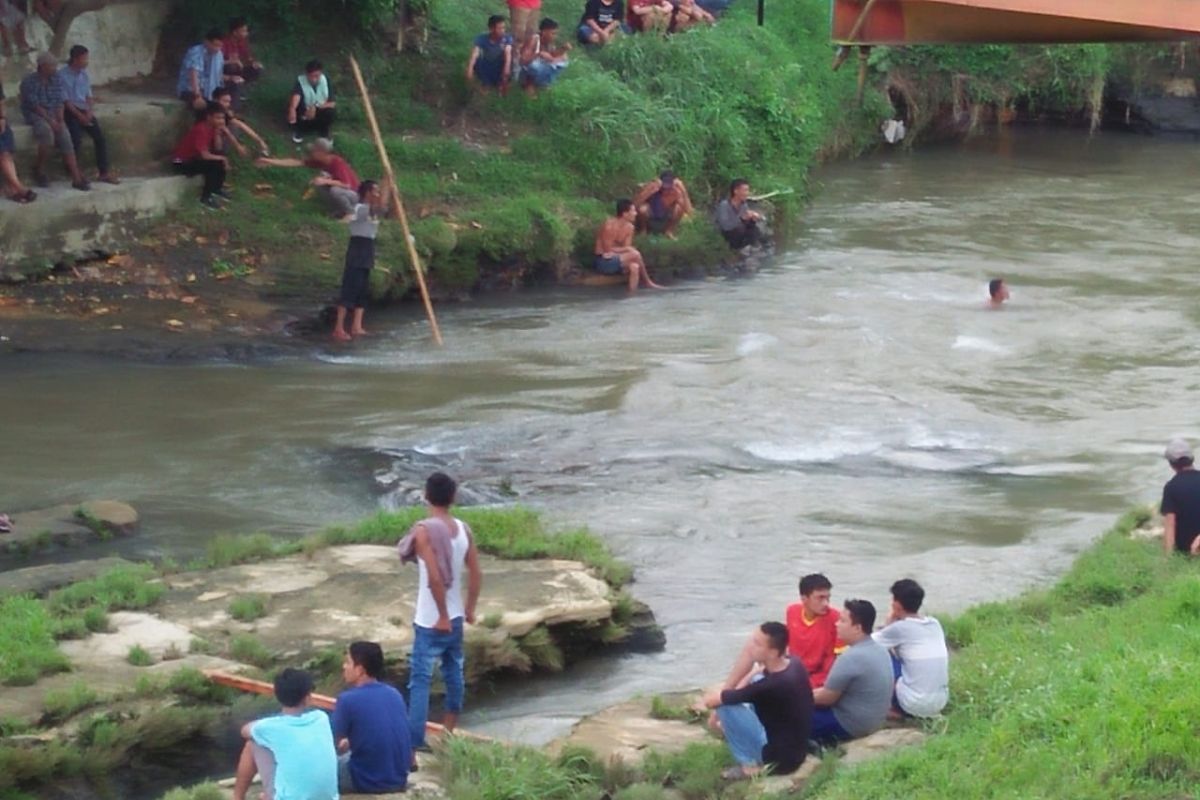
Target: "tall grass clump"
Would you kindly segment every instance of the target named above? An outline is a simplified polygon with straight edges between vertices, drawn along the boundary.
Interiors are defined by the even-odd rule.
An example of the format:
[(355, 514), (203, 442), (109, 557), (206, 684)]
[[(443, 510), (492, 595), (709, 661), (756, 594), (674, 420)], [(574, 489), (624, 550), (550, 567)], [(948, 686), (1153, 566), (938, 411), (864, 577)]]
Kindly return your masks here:
[(575, 762), (557, 763), (543, 752), (524, 746), (508, 746), (497, 743), (480, 743), (453, 736), (447, 741), (445, 757), (440, 761), (448, 775), (448, 796), (463, 800), (599, 800), (603, 793), (595, 775), (585, 766), (581, 769)]
[(36, 599), (26, 596), (9, 596), (0, 599), (0, 683), (7, 685), (30, 685), (42, 675), (69, 670), (69, 661), (56, 647), (54, 622), (44, 605)]

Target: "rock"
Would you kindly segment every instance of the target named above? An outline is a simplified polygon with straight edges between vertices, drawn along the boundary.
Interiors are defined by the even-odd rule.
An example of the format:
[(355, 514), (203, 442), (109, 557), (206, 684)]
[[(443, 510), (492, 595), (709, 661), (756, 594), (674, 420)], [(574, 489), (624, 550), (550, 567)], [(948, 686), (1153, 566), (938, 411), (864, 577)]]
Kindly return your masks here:
[(899, 749), (920, 744), (925, 740), (926, 734), (917, 728), (907, 727), (887, 727), (868, 736), (846, 743), (843, 747), (844, 753), (841, 759), (843, 764), (856, 764), (875, 759)]
[(32, 552), (53, 544), (68, 546), (90, 542), (98, 537), (105, 538), (115, 535), (127, 535), (136, 531), (139, 521), (138, 513), (129, 505), (115, 501), (90, 501), (80, 504), (65, 504), (49, 508), (12, 514), (13, 531), (0, 535), (0, 544), (10, 552)]
[[(417, 568), (399, 563), (394, 546), (350, 545), (321, 549), (312, 557), (303, 555), (203, 572), (185, 572), (164, 578), (169, 590), (155, 610), (160, 617), (212, 642), (222, 644), (238, 633), (252, 633), (272, 653), (304, 656), (357, 639), (377, 640), (391, 659), (402, 664), (412, 640), (412, 625), (417, 585)], [(495, 655), (496, 664), (471, 664), (473, 676), (512, 666), (512, 648), (503, 645), (543, 626), (553, 631), (560, 626), (600, 631), (613, 615), (609, 587), (579, 562), (559, 560), (510, 561), (483, 555), (484, 587), (477, 614), (479, 620), (500, 621), (492, 627), (468, 626), (466, 638), (484, 645), (471, 651), (476, 659)], [(229, 604), (236, 596), (254, 594), (264, 596), (266, 615), (251, 622), (238, 622), (229, 615)]]
[(50, 564), (0, 572), (0, 594), (26, 594), (45, 595), (54, 589), (76, 582), (89, 579), (120, 566), (129, 566), (132, 562), (120, 558), (111, 557), (105, 558), (57, 564)]
[(618, 758), (628, 764), (637, 764), (649, 749), (667, 752), (682, 750), (689, 744), (707, 739), (709, 735), (703, 726), (675, 720), (659, 720), (650, 716), (651, 702), (650, 698), (635, 698), (599, 712), (578, 722), (566, 737), (551, 743), (550, 748), (554, 753), (568, 745), (585, 747), (593, 751), (606, 763)]

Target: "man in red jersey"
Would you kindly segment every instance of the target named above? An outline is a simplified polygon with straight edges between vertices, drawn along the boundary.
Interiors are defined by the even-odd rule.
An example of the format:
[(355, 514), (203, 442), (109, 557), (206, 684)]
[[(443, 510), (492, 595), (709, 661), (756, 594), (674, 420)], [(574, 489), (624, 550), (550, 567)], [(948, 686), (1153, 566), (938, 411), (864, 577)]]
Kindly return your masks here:
[[(789, 605), (786, 614), (786, 624), (789, 636), (788, 653), (802, 662), (810, 677), (811, 686), (815, 689), (823, 686), (837, 654), (844, 646), (838, 639), (836, 629), (839, 612), (830, 606), (832, 584), (822, 573), (805, 575), (799, 582), (800, 602)], [(740, 654), (724, 684), (724, 688), (736, 688), (743, 684), (755, 666), (748, 644)]]

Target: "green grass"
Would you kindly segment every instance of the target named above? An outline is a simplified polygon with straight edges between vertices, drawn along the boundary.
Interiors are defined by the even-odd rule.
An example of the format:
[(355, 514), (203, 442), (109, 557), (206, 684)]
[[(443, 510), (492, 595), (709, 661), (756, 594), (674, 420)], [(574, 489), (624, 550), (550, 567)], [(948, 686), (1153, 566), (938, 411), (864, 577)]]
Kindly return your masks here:
[(213, 569), (254, 562), (275, 558), (299, 552), (299, 542), (279, 540), (264, 532), (246, 535), (220, 534), (207, 543), (205, 558), (188, 566), (200, 569)]
[[(470, 525), (477, 547), (483, 552), (506, 559), (556, 558), (578, 560), (597, 570), (601, 577), (617, 588), (632, 580), (632, 568), (615, 558), (600, 538), (583, 528), (561, 532), (549, 530), (539, 512), (521, 506), (484, 508), (458, 507), (453, 513)], [(333, 527), (314, 535), (309, 542), (310, 548), (356, 543), (395, 544), (413, 524), (428, 515), (423, 508), (412, 507), (393, 512), (382, 512), (350, 527)]]
[(266, 597), (260, 594), (251, 594), (236, 597), (229, 603), (228, 612), (233, 619), (242, 622), (251, 622), (266, 615)]
[(82, 681), (76, 681), (66, 688), (48, 691), (43, 700), (43, 706), (46, 717), (51, 720), (56, 722), (64, 720), (98, 703), (100, 698), (96, 691)]
[(44, 604), (33, 598), (25, 596), (0, 597), (0, 683), (7, 685), (28, 685), (34, 683), (41, 675), (68, 670), (71, 665), (55, 644), (55, 628), (54, 621)]
[(132, 645), (129, 649), (125, 660), (132, 666), (139, 667), (151, 666), (154, 662), (152, 654), (140, 645)]
[(47, 605), (53, 613), (63, 616), (76, 612), (81, 612), (90, 607), (99, 607), (108, 611), (121, 610), (140, 610), (151, 606), (165, 593), (165, 585), (155, 581), (156, 573), (151, 565), (135, 565), (114, 568), (96, 578), (78, 582), (51, 593), (47, 599)]
[(447, 772), (449, 796), (461, 800), (599, 800), (602, 791), (591, 773), (555, 763), (541, 751), (522, 746), (507, 746), (496, 743), (479, 743), (455, 737), (447, 741), (445, 758), (439, 762)]
[(229, 644), (229, 657), (233, 660), (261, 667), (266, 667), (271, 665), (274, 659), (273, 655), (258, 638), (250, 634), (240, 633), (232, 637)]
[(947, 711), (944, 734), (932, 737), (924, 746), (878, 762), (840, 771), (816, 796), (833, 800), (914, 796), (960, 800), (991, 798), (1143, 798), (1192, 797), (1200, 771), (1200, 756), (1194, 746), (1200, 696), (1191, 668), (1200, 652), (1200, 583), (1193, 563), (1178, 557), (1163, 557), (1159, 543), (1131, 540), (1127, 534), (1146, 514), (1132, 511), (1079, 559), (1067, 575), (1051, 589), (1032, 592), (1012, 602), (980, 605), (949, 623), (948, 632), (961, 647), (951, 662), (951, 705)]

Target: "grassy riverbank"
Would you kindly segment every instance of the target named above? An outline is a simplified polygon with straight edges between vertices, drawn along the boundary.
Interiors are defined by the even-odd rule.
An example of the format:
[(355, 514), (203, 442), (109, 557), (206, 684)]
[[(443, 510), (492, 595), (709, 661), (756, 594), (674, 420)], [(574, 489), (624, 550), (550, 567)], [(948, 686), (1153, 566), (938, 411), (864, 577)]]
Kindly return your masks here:
[[(595, 52), (577, 46), (570, 67), (555, 87), (532, 100), (516, 89), (508, 98), (478, 96), (467, 87), (463, 71), (471, 40), (497, 9), (493, 0), (430, 3), (425, 50), (389, 56), (330, 43), (320, 53), (340, 94), (336, 144), (364, 177), (380, 172), (344, 55), (351, 53), (362, 61), (411, 216), (416, 239), (438, 290), (444, 294), (562, 277), (589, 252), (592, 232), (616, 199), (668, 166), (689, 182), (700, 210), (675, 243), (647, 239), (648, 255), (660, 274), (718, 265), (726, 250), (709, 223), (707, 210), (731, 177), (746, 176), (760, 189), (795, 188), (776, 209), (780, 221), (793, 220), (807, 195), (809, 169), (823, 157), (860, 150), (871, 139), (881, 111), (876, 96), (862, 110), (854, 102), (854, 75), (829, 71), (827, 7), (819, 0), (799, 0), (773, 8), (765, 28), (755, 26), (752, 3), (741, 0), (718, 26), (670, 37), (635, 36)], [(277, 295), (325, 297), (337, 282), (345, 236), (344, 225), (323, 219), (317, 200), (302, 200), (307, 171), (260, 170), (243, 163), (234, 173), (236, 203), (221, 214), (183, 213), (183, 219), (209, 241), (224, 240), (235, 257), (267, 276)], [(262, 29), (257, 37), (273, 68), (256, 88), (248, 117), (270, 136), (273, 152), (286, 155), (294, 149), (280, 128), (283, 99), (302, 59), (293, 48), (283, 53)], [(387, 225), (381, 241), (381, 264), (392, 272), (375, 276), (377, 297), (397, 297), (410, 291), (399, 235)], [(545, 0), (544, 13), (560, 21), (562, 38), (569, 41), (580, 11), (577, 0)], [(273, 197), (254, 196), (254, 183), (273, 183)]]

